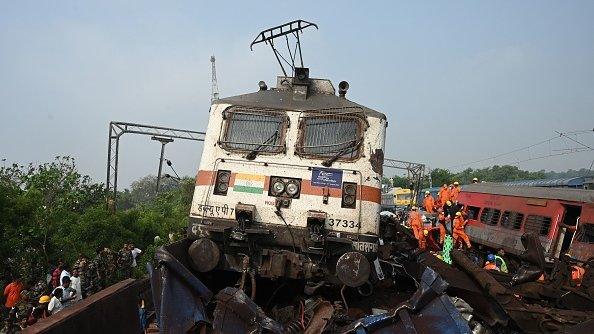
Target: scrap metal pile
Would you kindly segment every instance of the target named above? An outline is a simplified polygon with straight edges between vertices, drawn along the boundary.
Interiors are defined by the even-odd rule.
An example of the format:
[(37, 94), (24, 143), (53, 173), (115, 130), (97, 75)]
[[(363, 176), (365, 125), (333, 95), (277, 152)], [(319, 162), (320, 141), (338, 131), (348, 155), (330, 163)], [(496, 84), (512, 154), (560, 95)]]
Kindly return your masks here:
[[(219, 271), (199, 274), (193, 271), (185, 251), (190, 244), (186, 239), (157, 250), (158, 266), (150, 271), (156, 312), (161, 332), (166, 333), (520, 333), (564, 332), (571, 333), (594, 332), (594, 261), (584, 264), (586, 272), (580, 286), (572, 286), (569, 273), (570, 259), (559, 259), (552, 268), (547, 268), (542, 253), (537, 245), (538, 238), (528, 234), (522, 239), (527, 250), (522, 257), (522, 266), (515, 275), (487, 271), (473, 261), (473, 255), (456, 249), (451, 252), (452, 265), (446, 263), (431, 253), (418, 251), (417, 243), (408, 230), (394, 220), (382, 217), (382, 240), (377, 258), (369, 268), (356, 267), (357, 259), (345, 264), (344, 270), (369, 270), (369, 281), (339, 286), (322, 281), (314, 284), (301, 279), (280, 278), (276, 279), (262, 278), (247, 270), (242, 273)], [(542, 282), (535, 280), (545, 271), (548, 279)]]

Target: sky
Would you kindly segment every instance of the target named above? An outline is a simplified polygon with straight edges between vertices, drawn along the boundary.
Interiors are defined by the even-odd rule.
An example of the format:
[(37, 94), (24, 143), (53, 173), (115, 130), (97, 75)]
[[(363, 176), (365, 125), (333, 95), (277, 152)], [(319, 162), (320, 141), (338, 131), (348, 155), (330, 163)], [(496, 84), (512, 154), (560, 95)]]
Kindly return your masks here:
[[(298, 18), (317, 23), (320, 30), (308, 29), (302, 36), (304, 62), (313, 77), (350, 82), (348, 99), (385, 113), (389, 121), (386, 144), (386, 157), (424, 163), (433, 168), (463, 169), (510, 163), (529, 170), (559, 170), (589, 168), (594, 160), (594, 150), (542, 159), (541, 156), (563, 153), (578, 146), (572, 139), (594, 148), (594, 123), (594, 1), (331, 1), (237, 1), (172, 1), (164, 2), (142, 1), (0, 1), (0, 156), (7, 163), (45, 163), (62, 154), (75, 157), (80, 170), (100, 183), (105, 181), (109, 121), (124, 121), (202, 131), (206, 129), (211, 87), (210, 55), (215, 54), (219, 90), (222, 97), (257, 91), (260, 79), (272, 86), (280, 70), (270, 49), (260, 44), (250, 51), (249, 45), (260, 31)], [(146, 136), (127, 134), (121, 138), (119, 187), (126, 187), (134, 180), (157, 171), (160, 145)], [(166, 156), (180, 175), (195, 175), (202, 151), (201, 143), (179, 140), (167, 145)], [(552, 141), (493, 159), (485, 159), (548, 139)], [(567, 138), (554, 132), (584, 131)]]

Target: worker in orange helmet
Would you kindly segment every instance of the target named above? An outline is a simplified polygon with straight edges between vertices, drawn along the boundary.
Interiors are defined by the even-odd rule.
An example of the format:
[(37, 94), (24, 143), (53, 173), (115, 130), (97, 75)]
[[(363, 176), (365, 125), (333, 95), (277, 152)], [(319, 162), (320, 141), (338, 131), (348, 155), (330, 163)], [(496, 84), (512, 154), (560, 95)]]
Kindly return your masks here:
[(457, 202), (457, 199), (459, 194), (461, 190), (461, 187), (459, 186), (459, 182), (455, 181), (457, 182), (454, 182), (453, 187), (450, 192), (450, 201), (455, 202)]
[(440, 189), (438, 193), (438, 206), (443, 206), (448, 201), (450, 197), (449, 192), (448, 185), (444, 183), (442, 187)]
[(442, 208), (438, 208), (438, 226), (440, 234), (439, 242), (442, 246), (445, 239), (446, 233), (446, 217), (444, 213)]
[(422, 219), (420, 214), (418, 211), (416, 206), (412, 206), (410, 213), (409, 211), (409, 216), (408, 223), (410, 224), (411, 228), (413, 231), (414, 237), (418, 240), (419, 244), (419, 248), (424, 249), (420, 246), (424, 246), (424, 242), (423, 227)]
[(466, 222), (462, 216), (462, 212), (458, 212), (455, 214), (455, 218), (453, 224), (453, 234), (454, 244), (458, 243), (458, 241), (463, 241), (466, 245), (469, 250), (471, 248), (471, 244), (468, 236), (465, 232), (464, 230), (466, 223)]
[(432, 214), (434, 211), (434, 199), (430, 193), (429, 191), (425, 191), (425, 196), (423, 201), (423, 205), (427, 213)]

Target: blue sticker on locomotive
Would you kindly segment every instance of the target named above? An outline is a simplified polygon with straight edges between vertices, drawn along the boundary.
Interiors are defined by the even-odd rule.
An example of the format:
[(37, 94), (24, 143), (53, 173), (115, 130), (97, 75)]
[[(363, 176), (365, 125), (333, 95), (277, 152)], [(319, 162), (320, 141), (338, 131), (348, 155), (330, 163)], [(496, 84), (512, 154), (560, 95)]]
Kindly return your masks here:
[(313, 168), (311, 182), (312, 186), (324, 187), (337, 188), (342, 188), (342, 180), (343, 172), (340, 170), (331, 169)]

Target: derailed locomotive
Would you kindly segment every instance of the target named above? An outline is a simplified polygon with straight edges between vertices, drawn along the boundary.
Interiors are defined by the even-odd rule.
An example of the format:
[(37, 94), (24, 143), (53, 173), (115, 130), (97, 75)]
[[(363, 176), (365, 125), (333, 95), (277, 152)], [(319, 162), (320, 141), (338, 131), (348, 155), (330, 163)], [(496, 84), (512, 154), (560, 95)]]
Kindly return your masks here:
[(338, 95), (330, 80), (310, 78), (308, 68), (295, 66), (293, 76), (279, 76), (275, 88), (270, 89), (261, 81), (257, 92), (213, 101), (191, 208), (188, 235), (193, 241), (188, 249), (191, 265), (198, 273), (220, 269), (241, 272), (249, 271), (262, 277), (275, 278), (279, 277), (318, 280), (350, 286), (359, 286), (367, 282), (378, 247), (379, 217), (386, 122), (386, 115), (345, 99), (349, 84), (343, 81), (339, 84)]

